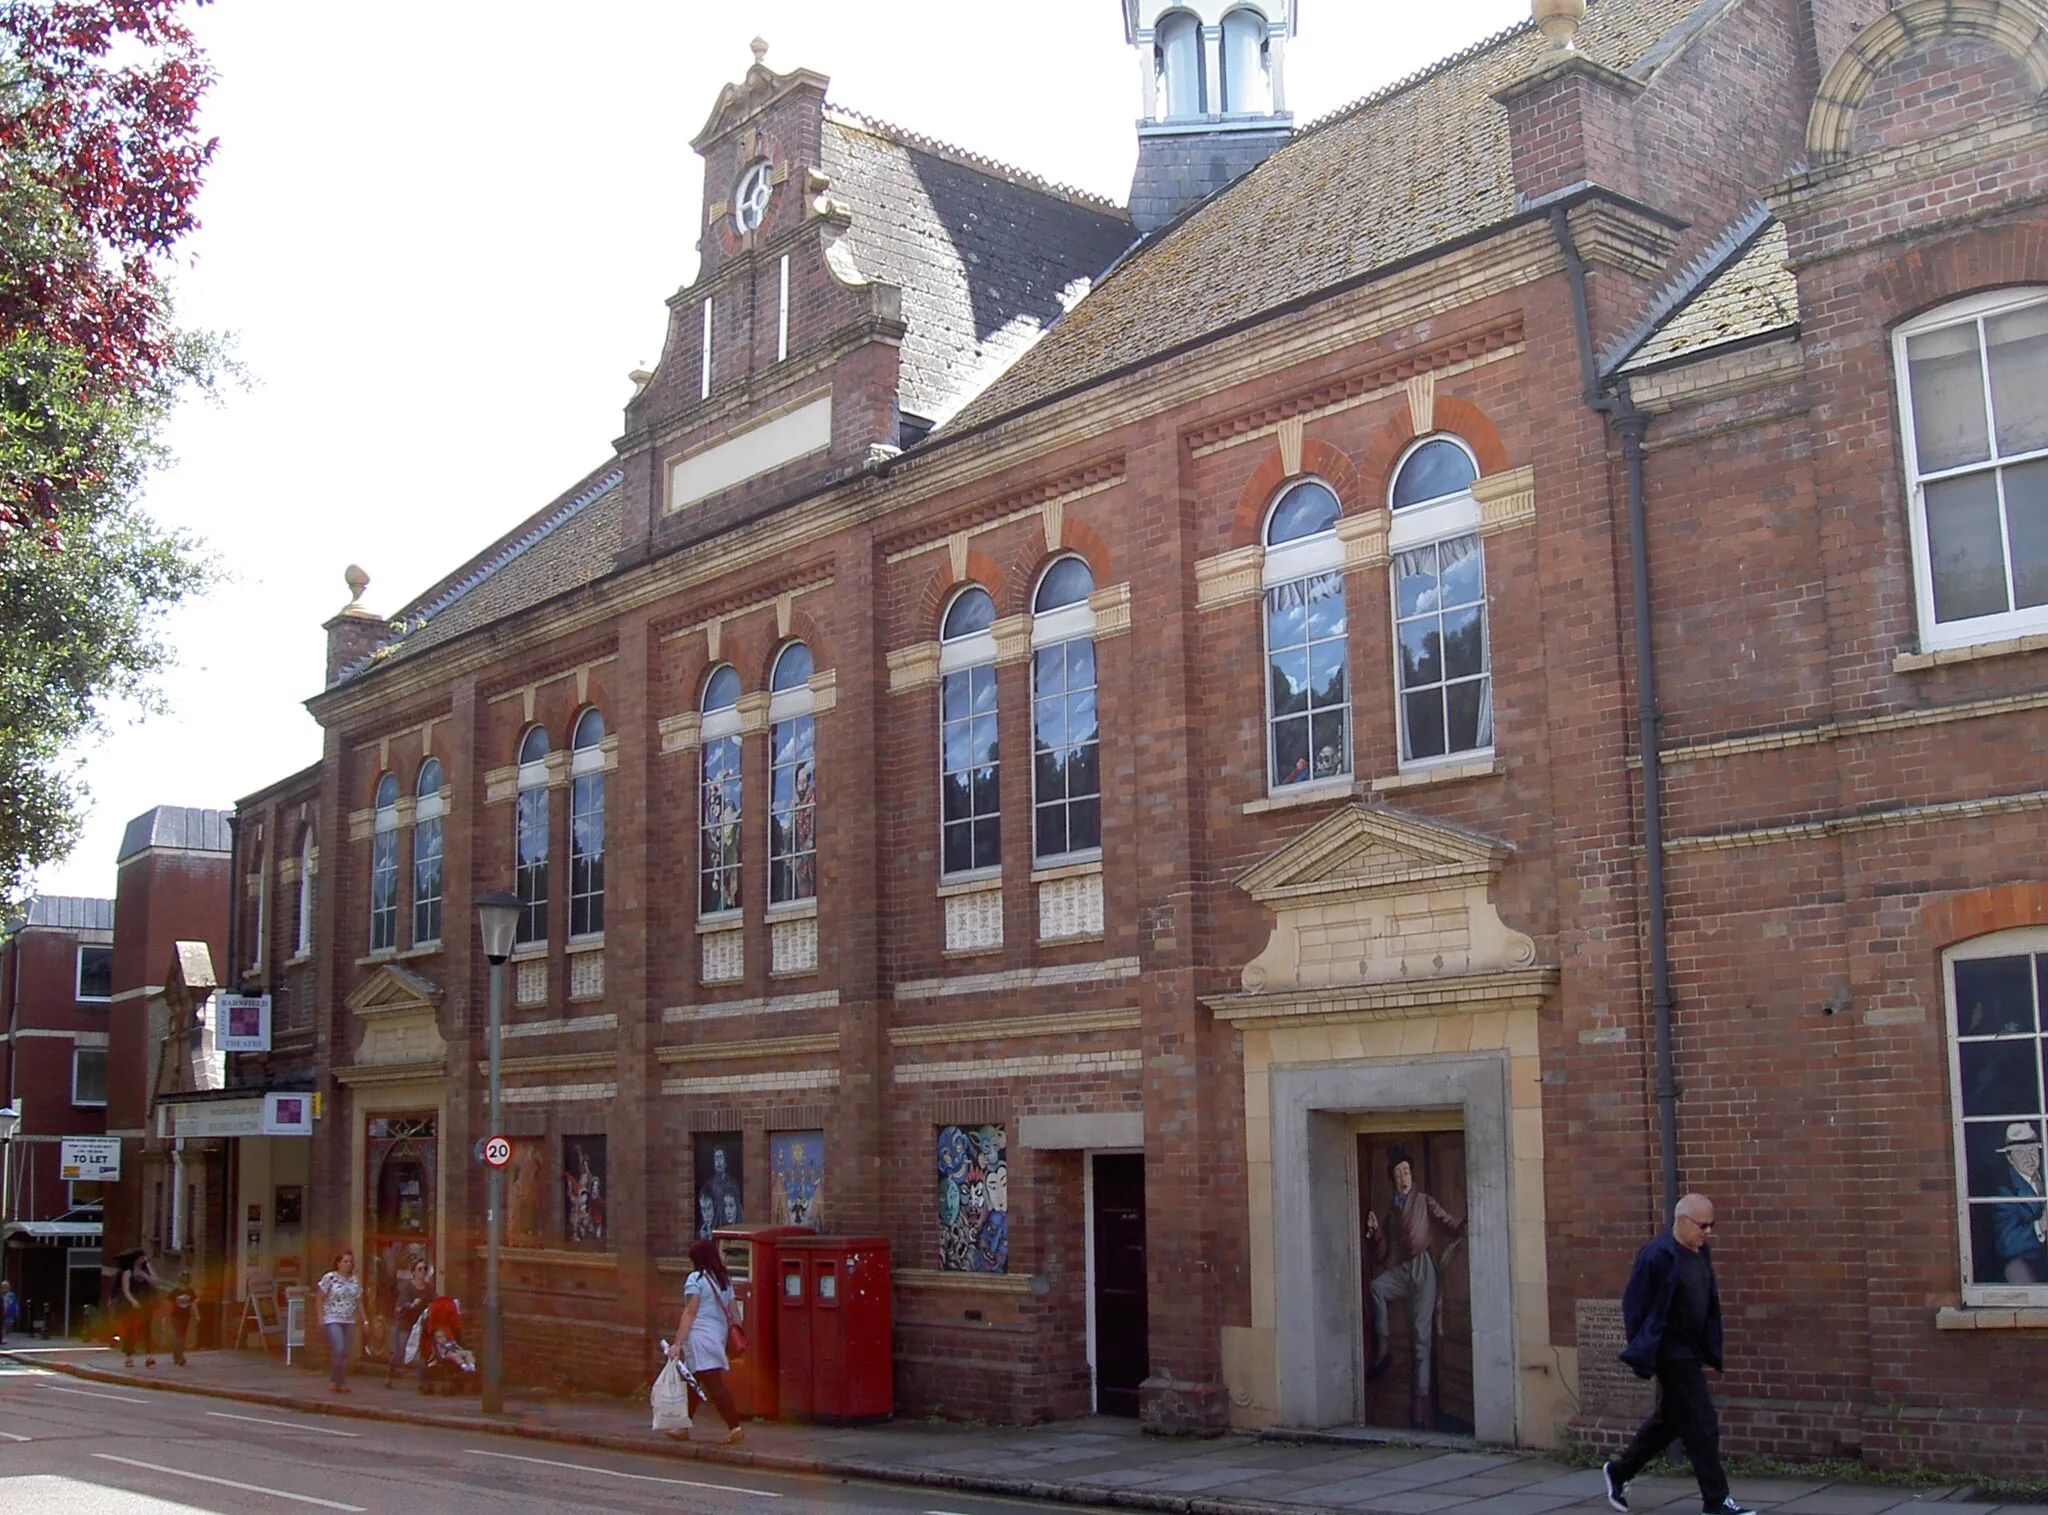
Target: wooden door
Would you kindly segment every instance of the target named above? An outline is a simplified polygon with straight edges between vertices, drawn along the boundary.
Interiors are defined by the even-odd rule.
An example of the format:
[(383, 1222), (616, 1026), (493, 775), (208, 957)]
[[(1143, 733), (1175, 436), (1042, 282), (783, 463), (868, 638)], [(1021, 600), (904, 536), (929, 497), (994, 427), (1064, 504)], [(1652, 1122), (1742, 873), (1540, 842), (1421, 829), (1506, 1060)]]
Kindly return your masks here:
[[(1468, 1211), (1464, 1136), (1460, 1131), (1367, 1133), (1357, 1137), (1364, 1362), (1368, 1365), (1364, 1422), (1379, 1426), (1470, 1433), (1473, 1429), (1473, 1358), (1469, 1261), (1464, 1226)], [(1404, 1256), (1398, 1232), (1412, 1206), (1426, 1204), (1425, 1196), (1452, 1220), (1449, 1226), (1433, 1214), (1426, 1231), (1426, 1263), (1417, 1265)], [(1418, 1274), (1428, 1274), (1435, 1305), (1419, 1322), (1429, 1342), (1421, 1353), (1417, 1351)], [(1396, 1205), (1396, 1163), (1406, 1160), (1412, 1180), (1408, 1195)], [(1387, 1329), (1384, 1341), (1375, 1332), (1375, 1288), (1381, 1292)], [(1375, 1227), (1387, 1241), (1382, 1258), (1375, 1260)], [(1427, 1363), (1427, 1388), (1418, 1395), (1418, 1368)], [(1384, 1367), (1375, 1378), (1370, 1370), (1383, 1360)]]
[(1094, 1317), (1097, 1406), (1100, 1413), (1135, 1418), (1139, 1412), (1139, 1388), (1149, 1372), (1144, 1191), (1144, 1158), (1138, 1154), (1113, 1154), (1093, 1157)]

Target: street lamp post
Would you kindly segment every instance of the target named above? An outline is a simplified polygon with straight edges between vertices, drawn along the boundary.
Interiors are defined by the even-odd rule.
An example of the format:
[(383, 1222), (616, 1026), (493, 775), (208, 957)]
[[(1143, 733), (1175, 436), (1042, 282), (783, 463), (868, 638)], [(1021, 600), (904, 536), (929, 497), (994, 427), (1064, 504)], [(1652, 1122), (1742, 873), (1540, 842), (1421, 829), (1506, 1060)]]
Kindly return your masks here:
[[(500, 1118), (500, 1050), (505, 968), (513, 946), (520, 906), (517, 896), (499, 889), (482, 896), (475, 902), (484, 953), (490, 967), (488, 1055), (488, 1109), (486, 1138), (497, 1136)], [(499, 1286), (502, 1170), (494, 1164), (488, 1167), (487, 1216), (487, 1261), (482, 1372), (482, 1410), (489, 1415), (502, 1412), (503, 1322)]]
[(22, 1119), (22, 1113), (17, 1103), (0, 1109), (0, 1226), (12, 1219), (11, 1171), (12, 1167), (12, 1145)]

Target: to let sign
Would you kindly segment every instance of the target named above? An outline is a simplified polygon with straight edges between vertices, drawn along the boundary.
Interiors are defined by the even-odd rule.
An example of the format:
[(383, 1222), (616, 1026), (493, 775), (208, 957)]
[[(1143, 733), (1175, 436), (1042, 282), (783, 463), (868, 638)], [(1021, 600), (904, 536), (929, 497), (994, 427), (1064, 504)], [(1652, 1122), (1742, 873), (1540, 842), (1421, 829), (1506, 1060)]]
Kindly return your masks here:
[(120, 1138), (102, 1137), (62, 1137), (60, 1141), (60, 1177), (67, 1181), (106, 1182), (119, 1180), (120, 1175), (121, 1143)]

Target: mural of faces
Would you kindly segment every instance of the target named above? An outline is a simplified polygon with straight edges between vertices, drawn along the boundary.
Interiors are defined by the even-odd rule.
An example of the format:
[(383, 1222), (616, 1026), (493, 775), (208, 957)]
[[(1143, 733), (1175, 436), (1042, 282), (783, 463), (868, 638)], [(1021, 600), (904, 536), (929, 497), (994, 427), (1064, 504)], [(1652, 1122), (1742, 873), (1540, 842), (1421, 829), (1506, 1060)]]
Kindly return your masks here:
[(944, 1270), (999, 1273), (1007, 1271), (1007, 1165), (1006, 1128), (997, 1124), (975, 1127), (943, 1126), (938, 1129), (936, 1144), (937, 1190), (941, 1266)]
[(745, 1221), (742, 1134), (738, 1132), (702, 1132), (695, 1134), (694, 1158), (696, 1237), (708, 1238), (715, 1228), (740, 1224)]

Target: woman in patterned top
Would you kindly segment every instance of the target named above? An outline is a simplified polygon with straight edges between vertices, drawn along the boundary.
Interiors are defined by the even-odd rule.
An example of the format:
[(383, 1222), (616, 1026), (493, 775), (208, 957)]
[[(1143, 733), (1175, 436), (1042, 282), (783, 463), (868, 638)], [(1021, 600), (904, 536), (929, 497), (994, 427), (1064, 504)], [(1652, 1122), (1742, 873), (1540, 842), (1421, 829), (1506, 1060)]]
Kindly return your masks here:
[(333, 1268), (318, 1281), (317, 1288), (321, 1300), (322, 1320), (330, 1355), (331, 1391), (338, 1393), (349, 1393), (346, 1377), (354, 1346), (354, 1331), (364, 1320), (361, 1282), (357, 1276), (352, 1251), (345, 1250), (336, 1256)]

